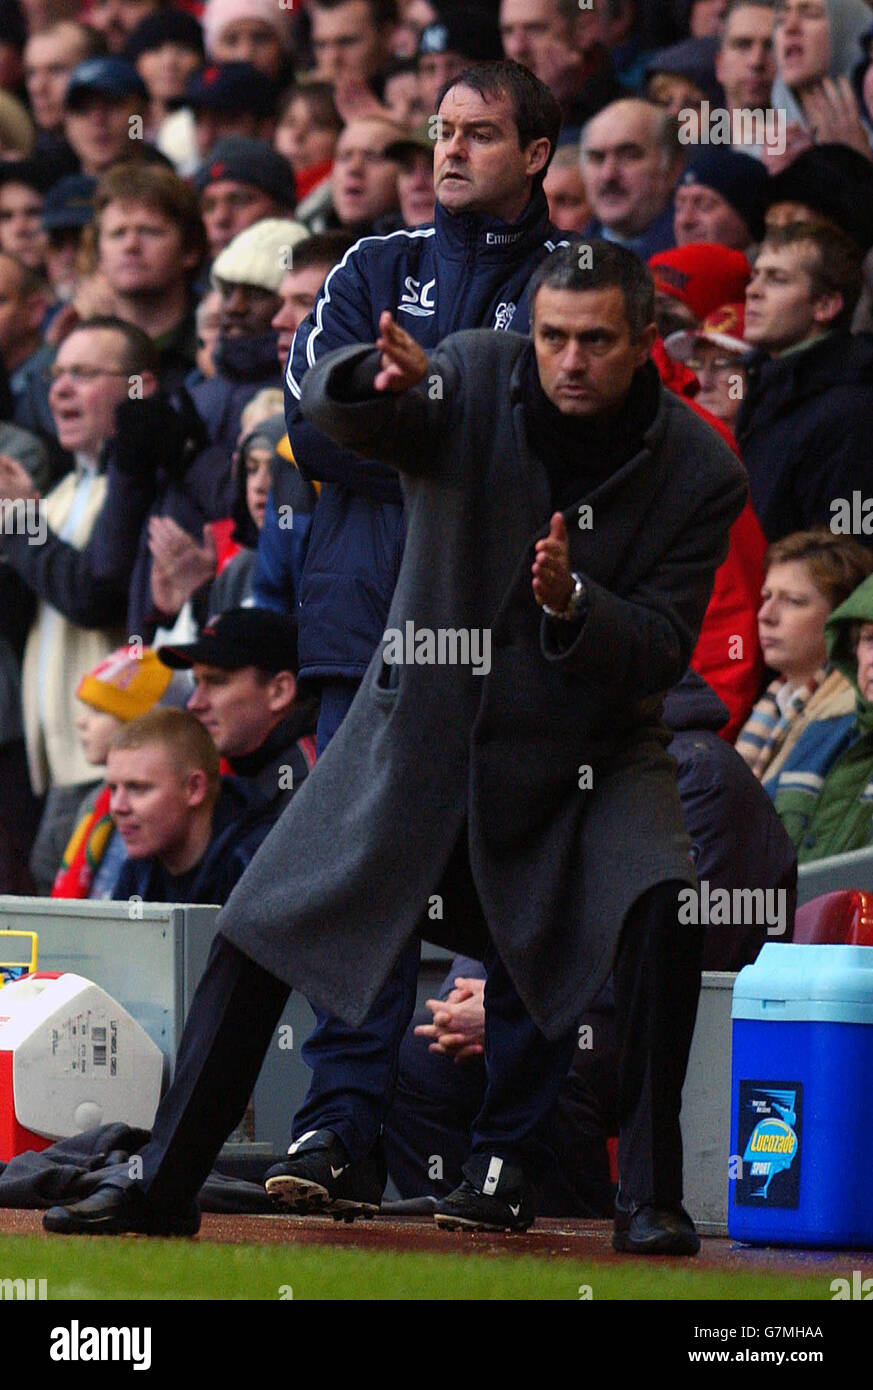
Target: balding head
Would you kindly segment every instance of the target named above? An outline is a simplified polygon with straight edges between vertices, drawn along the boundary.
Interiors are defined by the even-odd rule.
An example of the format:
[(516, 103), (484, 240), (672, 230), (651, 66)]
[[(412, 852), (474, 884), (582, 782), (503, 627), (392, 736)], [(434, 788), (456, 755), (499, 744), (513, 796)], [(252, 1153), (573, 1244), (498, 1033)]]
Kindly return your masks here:
[(670, 203), (683, 163), (675, 118), (652, 103), (629, 97), (610, 104), (588, 122), (581, 137), (582, 167), (588, 198), (595, 215), (604, 227), (619, 238), (629, 239), (641, 234)]

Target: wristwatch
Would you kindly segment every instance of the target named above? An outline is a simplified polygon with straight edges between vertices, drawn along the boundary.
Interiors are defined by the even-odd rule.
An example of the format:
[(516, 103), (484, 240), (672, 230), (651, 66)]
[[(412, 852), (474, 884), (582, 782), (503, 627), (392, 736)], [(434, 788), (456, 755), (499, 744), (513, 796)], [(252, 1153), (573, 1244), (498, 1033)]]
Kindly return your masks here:
[(584, 580), (578, 573), (572, 572), (571, 577), (574, 583), (574, 588), (563, 610), (556, 610), (545, 604), (542, 605), (544, 613), (553, 618), (563, 621), (575, 621), (584, 610), (587, 598), (587, 592)]

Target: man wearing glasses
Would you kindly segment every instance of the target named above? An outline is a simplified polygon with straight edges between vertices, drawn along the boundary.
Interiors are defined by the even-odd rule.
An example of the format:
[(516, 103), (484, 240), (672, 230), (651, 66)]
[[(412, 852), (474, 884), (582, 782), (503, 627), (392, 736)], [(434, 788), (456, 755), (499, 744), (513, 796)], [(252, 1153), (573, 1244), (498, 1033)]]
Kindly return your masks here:
[[(116, 435), (116, 407), (129, 398), (151, 396), (157, 389), (157, 361), (154, 346), (142, 331), (120, 320), (104, 317), (86, 322), (67, 335), (47, 373), (49, 402), (59, 443), (74, 458), (74, 467), (40, 500), (25, 470), (11, 459), (0, 457), (0, 498), (5, 501), (0, 551), (37, 602), (24, 653), (22, 672), (22, 701), (31, 781), (37, 794), (47, 790), (46, 808), (32, 854), (32, 871), (40, 891), (48, 893), (81, 798), (93, 781), (93, 771), (82, 756), (74, 728), (77, 682), (125, 638), (126, 585), (93, 572), (78, 562), (104, 505), (106, 493), (105, 467)], [(40, 523), (39, 534), (31, 523), (35, 515)], [(22, 508), (7, 505), (21, 500)]]

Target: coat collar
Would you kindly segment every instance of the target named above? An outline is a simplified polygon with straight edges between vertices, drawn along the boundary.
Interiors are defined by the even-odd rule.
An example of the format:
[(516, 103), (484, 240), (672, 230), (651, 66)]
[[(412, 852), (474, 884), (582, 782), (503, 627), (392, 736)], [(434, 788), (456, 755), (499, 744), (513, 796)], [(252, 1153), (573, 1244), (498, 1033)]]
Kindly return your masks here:
[[(658, 382), (659, 399), (657, 415), (643, 437), (643, 448), (586, 495), (581, 495), (564, 513), (571, 545), (571, 560), (575, 568), (602, 582), (620, 565), (630, 529), (636, 529), (663, 488), (667, 462), (663, 445), (667, 434), (671, 409), (680, 405)], [(523, 388), (526, 360), (533, 347), (529, 344), (528, 351), (519, 354), (510, 378), (510, 400), (518, 454), (525, 462), (523, 473), (532, 531), (531, 544), (548, 534), (551, 511), (548, 477), (542, 462), (530, 449), (526, 433)], [(592, 526), (583, 528), (580, 507), (584, 504), (592, 508)]]
[(451, 215), (437, 202), (434, 222), (439, 253), (449, 259), (478, 260), (511, 266), (518, 262), (527, 262), (535, 249), (550, 242), (556, 245), (564, 236), (549, 220), (547, 199), (540, 187), (534, 194), (517, 222), (509, 223), (500, 218), (474, 213)]

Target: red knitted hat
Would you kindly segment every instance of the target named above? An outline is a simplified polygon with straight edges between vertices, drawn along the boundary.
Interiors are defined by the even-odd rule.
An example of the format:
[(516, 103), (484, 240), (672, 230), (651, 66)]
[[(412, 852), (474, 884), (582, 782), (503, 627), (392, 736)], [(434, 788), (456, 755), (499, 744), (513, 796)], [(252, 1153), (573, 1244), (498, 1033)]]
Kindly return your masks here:
[(751, 277), (751, 270), (744, 253), (715, 244), (695, 243), (653, 255), (648, 263), (655, 280), (656, 288), (680, 300), (701, 320), (723, 305), (744, 300), (746, 287)]

